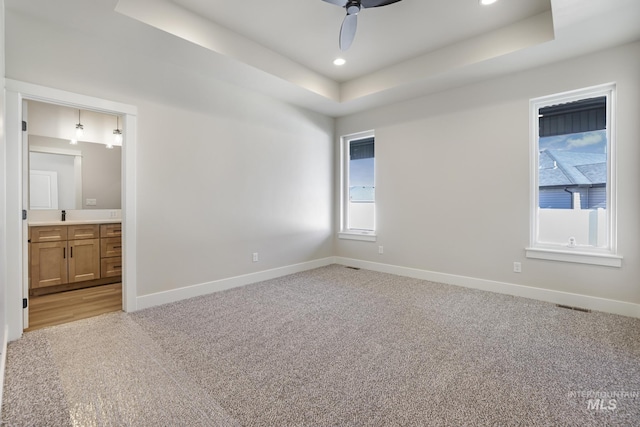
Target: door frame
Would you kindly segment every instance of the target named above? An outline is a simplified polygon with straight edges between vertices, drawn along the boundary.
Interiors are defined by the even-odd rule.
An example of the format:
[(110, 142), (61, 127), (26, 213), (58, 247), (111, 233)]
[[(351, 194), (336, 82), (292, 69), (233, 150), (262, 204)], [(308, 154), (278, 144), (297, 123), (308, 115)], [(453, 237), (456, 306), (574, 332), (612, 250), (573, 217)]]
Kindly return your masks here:
[(23, 100), (32, 100), (109, 114), (115, 114), (123, 116), (122, 177), (123, 273), (122, 281), (123, 299), (123, 311), (130, 312), (137, 310), (136, 275), (136, 155), (137, 107), (126, 104), (14, 80), (5, 79), (6, 122), (6, 245), (7, 253), (6, 317), (9, 341), (21, 338), (27, 319), (24, 315), (25, 311), (22, 307), (24, 292), (28, 287), (28, 236), (27, 221), (22, 220), (21, 211), (28, 208), (23, 197), (24, 181), (23, 158), (26, 151), (22, 128), (23, 114), (22, 110)]

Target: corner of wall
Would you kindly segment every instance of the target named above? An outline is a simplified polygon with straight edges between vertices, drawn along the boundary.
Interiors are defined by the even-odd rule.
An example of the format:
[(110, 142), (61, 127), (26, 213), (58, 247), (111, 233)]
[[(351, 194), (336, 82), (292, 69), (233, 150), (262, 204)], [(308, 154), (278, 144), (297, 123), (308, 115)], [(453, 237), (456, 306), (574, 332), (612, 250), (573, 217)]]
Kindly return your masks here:
[[(4, 174), (0, 174), (0, 272), (2, 272), (0, 276), (0, 318), (2, 321), (0, 328), (0, 341), (2, 345), (0, 357), (0, 410), (2, 407), (2, 402), (6, 356), (8, 332), (8, 328), (6, 316), (6, 303), (5, 290), (7, 282), (6, 277), (6, 238), (5, 234), (6, 202), (5, 181)], [(0, 96), (0, 163), (2, 171), (6, 170), (5, 163), (6, 160), (5, 153), (6, 146), (4, 124), (6, 121), (4, 91), (5, 83), (5, 45), (4, 41), (5, 37), (4, 0), (0, 0), (0, 81), (1, 85)]]
[(5, 371), (6, 365), (7, 341), (8, 333), (8, 326), (4, 325), (6, 326), (2, 330), (3, 333), (2, 338), (2, 346), (0, 356), (0, 410), (2, 407), (3, 396), (4, 382)]

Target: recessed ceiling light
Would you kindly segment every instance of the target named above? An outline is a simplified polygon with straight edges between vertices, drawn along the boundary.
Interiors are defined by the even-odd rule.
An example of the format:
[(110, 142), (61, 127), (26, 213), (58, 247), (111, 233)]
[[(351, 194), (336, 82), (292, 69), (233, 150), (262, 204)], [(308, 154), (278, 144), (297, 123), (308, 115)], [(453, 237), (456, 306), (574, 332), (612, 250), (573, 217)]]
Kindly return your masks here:
[(496, 2), (498, 0), (479, 0), (479, 3), (482, 5), (490, 5)]
[(346, 60), (342, 58), (338, 58), (333, 61), (333, 64), (337, 66), (341, 66), (345, 64), (346, 62)]

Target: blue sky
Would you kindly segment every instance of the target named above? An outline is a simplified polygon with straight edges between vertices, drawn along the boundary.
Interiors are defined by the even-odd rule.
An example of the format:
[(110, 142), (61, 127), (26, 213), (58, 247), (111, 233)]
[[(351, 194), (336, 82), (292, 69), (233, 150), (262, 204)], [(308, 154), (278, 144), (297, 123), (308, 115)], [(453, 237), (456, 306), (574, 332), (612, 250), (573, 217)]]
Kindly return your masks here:
[(549, 149), (567, 151), (589, 153), (606, 153), (606, 147), (607, 143), (606, 136), (606, 130), (600, 130), (596, 131), (584, 132), (565, 135), (560, 135), (548, 137), (541, 137), (539, 140), (539, 150), (542, 151)]
[(349, 186), (363, 186), (374, 187), (374, 166), (375, 158), (367, 158), (363, 159), (351, 160), (349, 166)]

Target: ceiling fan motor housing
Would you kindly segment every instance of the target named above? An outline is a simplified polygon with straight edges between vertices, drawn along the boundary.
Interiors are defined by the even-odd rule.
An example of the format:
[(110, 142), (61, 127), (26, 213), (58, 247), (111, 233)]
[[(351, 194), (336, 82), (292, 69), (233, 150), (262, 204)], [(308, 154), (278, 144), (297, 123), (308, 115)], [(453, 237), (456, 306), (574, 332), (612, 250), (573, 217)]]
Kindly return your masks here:
[(361, 9), (361, 6), (360, 1), (356, 0), (349, 0), (345, 7), (348, 15), (357, 15)]

